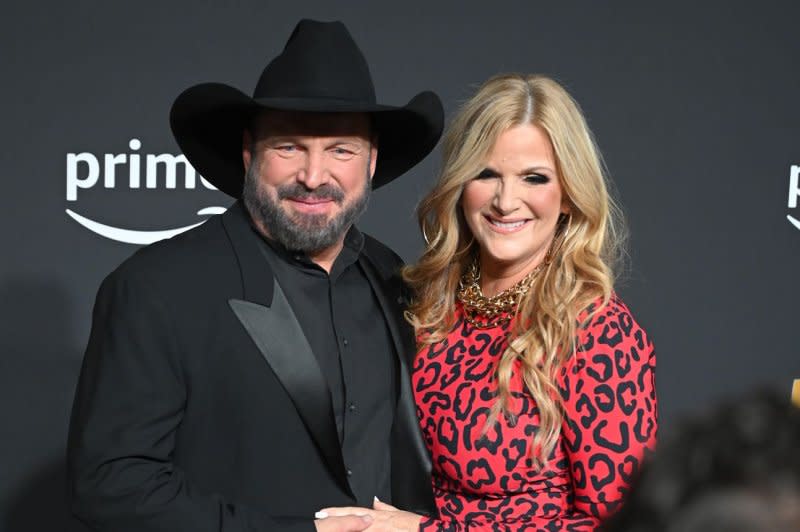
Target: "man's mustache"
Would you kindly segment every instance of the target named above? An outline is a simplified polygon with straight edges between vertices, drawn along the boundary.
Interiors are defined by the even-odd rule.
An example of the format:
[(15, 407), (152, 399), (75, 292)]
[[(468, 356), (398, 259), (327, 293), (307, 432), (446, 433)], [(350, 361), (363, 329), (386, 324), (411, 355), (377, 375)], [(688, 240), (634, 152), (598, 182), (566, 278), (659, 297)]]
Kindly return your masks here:
[(344, 200), (344, 192), (339, 188), (329, 184), (325, 184), (313, 189), (309, 189), (300, 183), (294, 183), (277, 187), (277, 195), (280, 200), (289, 198), (298, 199), (331, 200), (340, 203)]

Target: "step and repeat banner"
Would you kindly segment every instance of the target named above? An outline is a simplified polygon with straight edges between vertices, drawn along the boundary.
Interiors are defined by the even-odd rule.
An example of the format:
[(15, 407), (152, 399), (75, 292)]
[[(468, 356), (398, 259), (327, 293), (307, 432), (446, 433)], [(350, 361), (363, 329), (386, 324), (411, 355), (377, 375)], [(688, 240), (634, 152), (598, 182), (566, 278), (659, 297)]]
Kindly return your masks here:
[[(763, 385), (785, 391), (788, 402), (793, 378), (800, 378), (800, 122), (800, 8), (796, 2), (398, 2), (181, 2), (50, 2), (14, 6), (1, 18), (2, 159), (0, 294), (0, 386), (3, 435), (0, 439), (0, 530), (83, 530), (67, 516), (63, 465), (68, 418), (98, 285), (119, 263), (142, 246), (195, 227), (233, 203), (187, 164), (169, 131), (168, 112), (175, 97), (188, 86), (209, 80), (230, 84), (250, 94), (266, 61), (279, 52), (300, 17), (344, 21), (368, 58), (380, 101), (401, 105), (419, 90), (434, 89), (443, 98), (448, 118), (478, 84), (496, 72), (544, 72), (562, 82), (581, 104), (599, 143), (630, 228), (630, 254), (617, 288), (654, 340), (658, 354), (657, 379), (663, 429), (679, 417), (735, 393)], [(415, 260), (423, 244), (412, 213), (439, 166), (438, 149), (413, 171), (376, 192), (359, 227), (391, 245), (407, 260)]]

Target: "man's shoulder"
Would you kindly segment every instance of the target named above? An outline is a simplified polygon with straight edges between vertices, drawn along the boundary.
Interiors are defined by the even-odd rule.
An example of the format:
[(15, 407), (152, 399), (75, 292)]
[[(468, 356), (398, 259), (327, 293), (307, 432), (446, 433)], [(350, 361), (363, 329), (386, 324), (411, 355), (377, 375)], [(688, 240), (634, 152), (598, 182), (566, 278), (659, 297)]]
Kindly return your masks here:
[(404, 262), (400, 256), (389, 247), (375, 238), (363, 232), (364, 240), (364, 245), (363, 252), (374, 265), (386, 273), (393, 273), (397, 271), (403, 266)]
[(216, 216), (211, 218), (201, 226), (171, 238), (154, 243), (138, 250), (115, 269), (109, 276), (131, 280), (148, 281), (155, 284), (165, 286), (198, 276), (207, 275), (208, 271), (219, 267), (221, 262), (230, 262), (231, 247), (222, 224), (221, 216)]

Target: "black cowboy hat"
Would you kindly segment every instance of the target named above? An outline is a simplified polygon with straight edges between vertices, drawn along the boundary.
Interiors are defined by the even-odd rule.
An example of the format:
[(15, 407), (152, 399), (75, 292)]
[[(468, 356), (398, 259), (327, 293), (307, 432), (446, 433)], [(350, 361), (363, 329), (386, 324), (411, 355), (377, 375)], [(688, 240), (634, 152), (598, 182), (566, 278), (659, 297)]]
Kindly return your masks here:
[(375, 91), (366, 60), (342, 22), (326, 23), (302, 19), (294, 29), (282, 53), (270, 62), (264, 70), (255, 88), (252, 98), (235, 88), (220, 83), (205, 83), (191, 87), (178, 96), (171, 109), (170, 120), (172, 131), (184, 155), (202, 176), (228, 195), (239, 198), (242, 192), (244, 173), (242, 158), (242, 133), (256, 112), (265, 108), (309, 112), (369, 112), (378, 137), (379, 154), (372, 188), (379, 187), (407, 171), (429, 154), (439, 140), (443, 126), (443, 107), (437, 95), (429, 91), (418, 94), (402, 107), (376, 104)]

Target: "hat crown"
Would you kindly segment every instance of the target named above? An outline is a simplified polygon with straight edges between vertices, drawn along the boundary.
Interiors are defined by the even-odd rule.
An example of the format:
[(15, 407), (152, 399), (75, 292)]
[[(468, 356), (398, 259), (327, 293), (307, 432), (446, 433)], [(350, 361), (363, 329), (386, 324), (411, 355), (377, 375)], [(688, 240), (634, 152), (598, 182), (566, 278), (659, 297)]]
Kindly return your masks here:
[(281, 54), (271, 61), (263, 71), (254, 91), (254, 99), (267, 98), (306, 98), (362, 102), (374, 104), (376, 100), (374, 86), (366, 60), (347, 29), (341, 22), (322, 22), (304, 19), (297, 24)]

